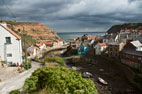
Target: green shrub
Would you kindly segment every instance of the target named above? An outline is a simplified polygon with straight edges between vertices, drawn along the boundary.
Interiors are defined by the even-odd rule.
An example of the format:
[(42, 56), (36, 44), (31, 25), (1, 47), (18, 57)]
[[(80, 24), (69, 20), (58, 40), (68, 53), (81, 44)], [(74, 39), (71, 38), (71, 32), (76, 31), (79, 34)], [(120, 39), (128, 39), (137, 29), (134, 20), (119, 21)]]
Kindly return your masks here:
[(13, 90), (8, 94), (20, 94), (20, 91), (18, 90)]
[(46, 62), (50, 62), (48, 63), (52, 62), (56, 62), (62, 65), (66, 64), (65, 63), (65, 62), (62, 58), (58, 57), (54, 57), (50, 58), (45, 58), (44, 61)]
[(31, 60), (27, 59), (27, 62), (24, 66), (25, 69), (27, 70), (31, 68), (32, 67), (31, 62)]
[(39, 92), (43, 90), (47, 93), (45, 94), (97, 94), (97, 91), (94, 84), (92, 80), (88, 79), (82, 78), (82, 75), (76, 71), (72, 69), (66, 68), (61, 66), (58, 66), (48, 69), (46, 67), (37, 69), (37, 70), (33, 72), (31, 77), (27, 79), (26, 80), (24, 85), (23, 88), (27, 93), (28, 94), (39, 94), (41, 93), (36, 93), (34, 92)]

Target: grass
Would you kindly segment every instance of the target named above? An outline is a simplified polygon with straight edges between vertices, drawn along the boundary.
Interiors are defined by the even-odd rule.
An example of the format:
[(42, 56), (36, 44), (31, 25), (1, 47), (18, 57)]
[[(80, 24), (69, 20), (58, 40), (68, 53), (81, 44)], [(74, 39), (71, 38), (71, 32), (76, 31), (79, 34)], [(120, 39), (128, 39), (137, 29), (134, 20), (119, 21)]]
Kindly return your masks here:
[(20, 91), (18, 90), (13, 90), (8, 94), (20, 94)]
[(55, 62), (61, 64), (59, 65), (64, 65), (65, 63), (65, 62), (62, 58), (58, 57), (54, 57), (50, 58), (46, 58), (44, 59), (45, 63)]

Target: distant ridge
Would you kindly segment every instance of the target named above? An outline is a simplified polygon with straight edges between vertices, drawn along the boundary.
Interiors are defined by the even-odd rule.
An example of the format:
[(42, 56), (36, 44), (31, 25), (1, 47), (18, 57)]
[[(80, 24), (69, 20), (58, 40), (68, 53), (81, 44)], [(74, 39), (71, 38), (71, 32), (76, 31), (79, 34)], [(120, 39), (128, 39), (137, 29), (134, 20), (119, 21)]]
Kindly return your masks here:
[(112, 26), (107, 32), (108, 33), (115, 33), (120, 32), (121, 29), (127, 29), (125, 28), (130, 29), (142, 29), (142, 22), (139, 22), (135, 23), (128, 23), (117, 25)]

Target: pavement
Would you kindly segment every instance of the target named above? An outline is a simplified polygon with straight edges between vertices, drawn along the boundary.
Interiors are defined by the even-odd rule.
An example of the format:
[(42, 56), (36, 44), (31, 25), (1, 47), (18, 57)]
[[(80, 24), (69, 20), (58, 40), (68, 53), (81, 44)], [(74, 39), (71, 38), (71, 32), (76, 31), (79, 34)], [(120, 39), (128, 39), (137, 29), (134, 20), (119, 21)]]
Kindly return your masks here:
[(9, 79), (2, 82), (0, 82), (0, 94), (9, 94), (10, 91), (13, 90), (19, 89), (22, 88), (22, 87), (24, 84), (26, 78), (30, 77), (31, 73), (35, 71), (33, 70), (35, 70), (41, 66), (40, 63), (39, 63), (32, 61), (32, 68), (15, 76), (16, 77), (9, 78)]

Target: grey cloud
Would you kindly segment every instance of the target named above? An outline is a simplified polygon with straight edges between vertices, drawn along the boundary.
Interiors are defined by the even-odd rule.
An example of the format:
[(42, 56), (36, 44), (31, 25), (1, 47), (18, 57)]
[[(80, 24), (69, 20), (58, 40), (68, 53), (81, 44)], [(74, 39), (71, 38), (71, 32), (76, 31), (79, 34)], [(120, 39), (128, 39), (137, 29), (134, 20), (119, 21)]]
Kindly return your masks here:
[(0, 19), (14, 20), (23, 21), (27, 21), (40, 22), (45, 24), (49, 27), (55, 29), (55, 31), (60, 32), (65, 31), (63, 32), (80, 31), (107, 31), (106, 29), (115, 24), (119, 24), (127, 22), (138, 22), (142, 21), (142, 11), (141, 4), (142, 6), (142, 1), (136, 0), (41, 0), (33, 0), (35, 1), (29, 0), (5, 0), (5, 2), (12, 12), (16, 18), (13, 18), (10, 14), (7, 8), (0, 1)]

